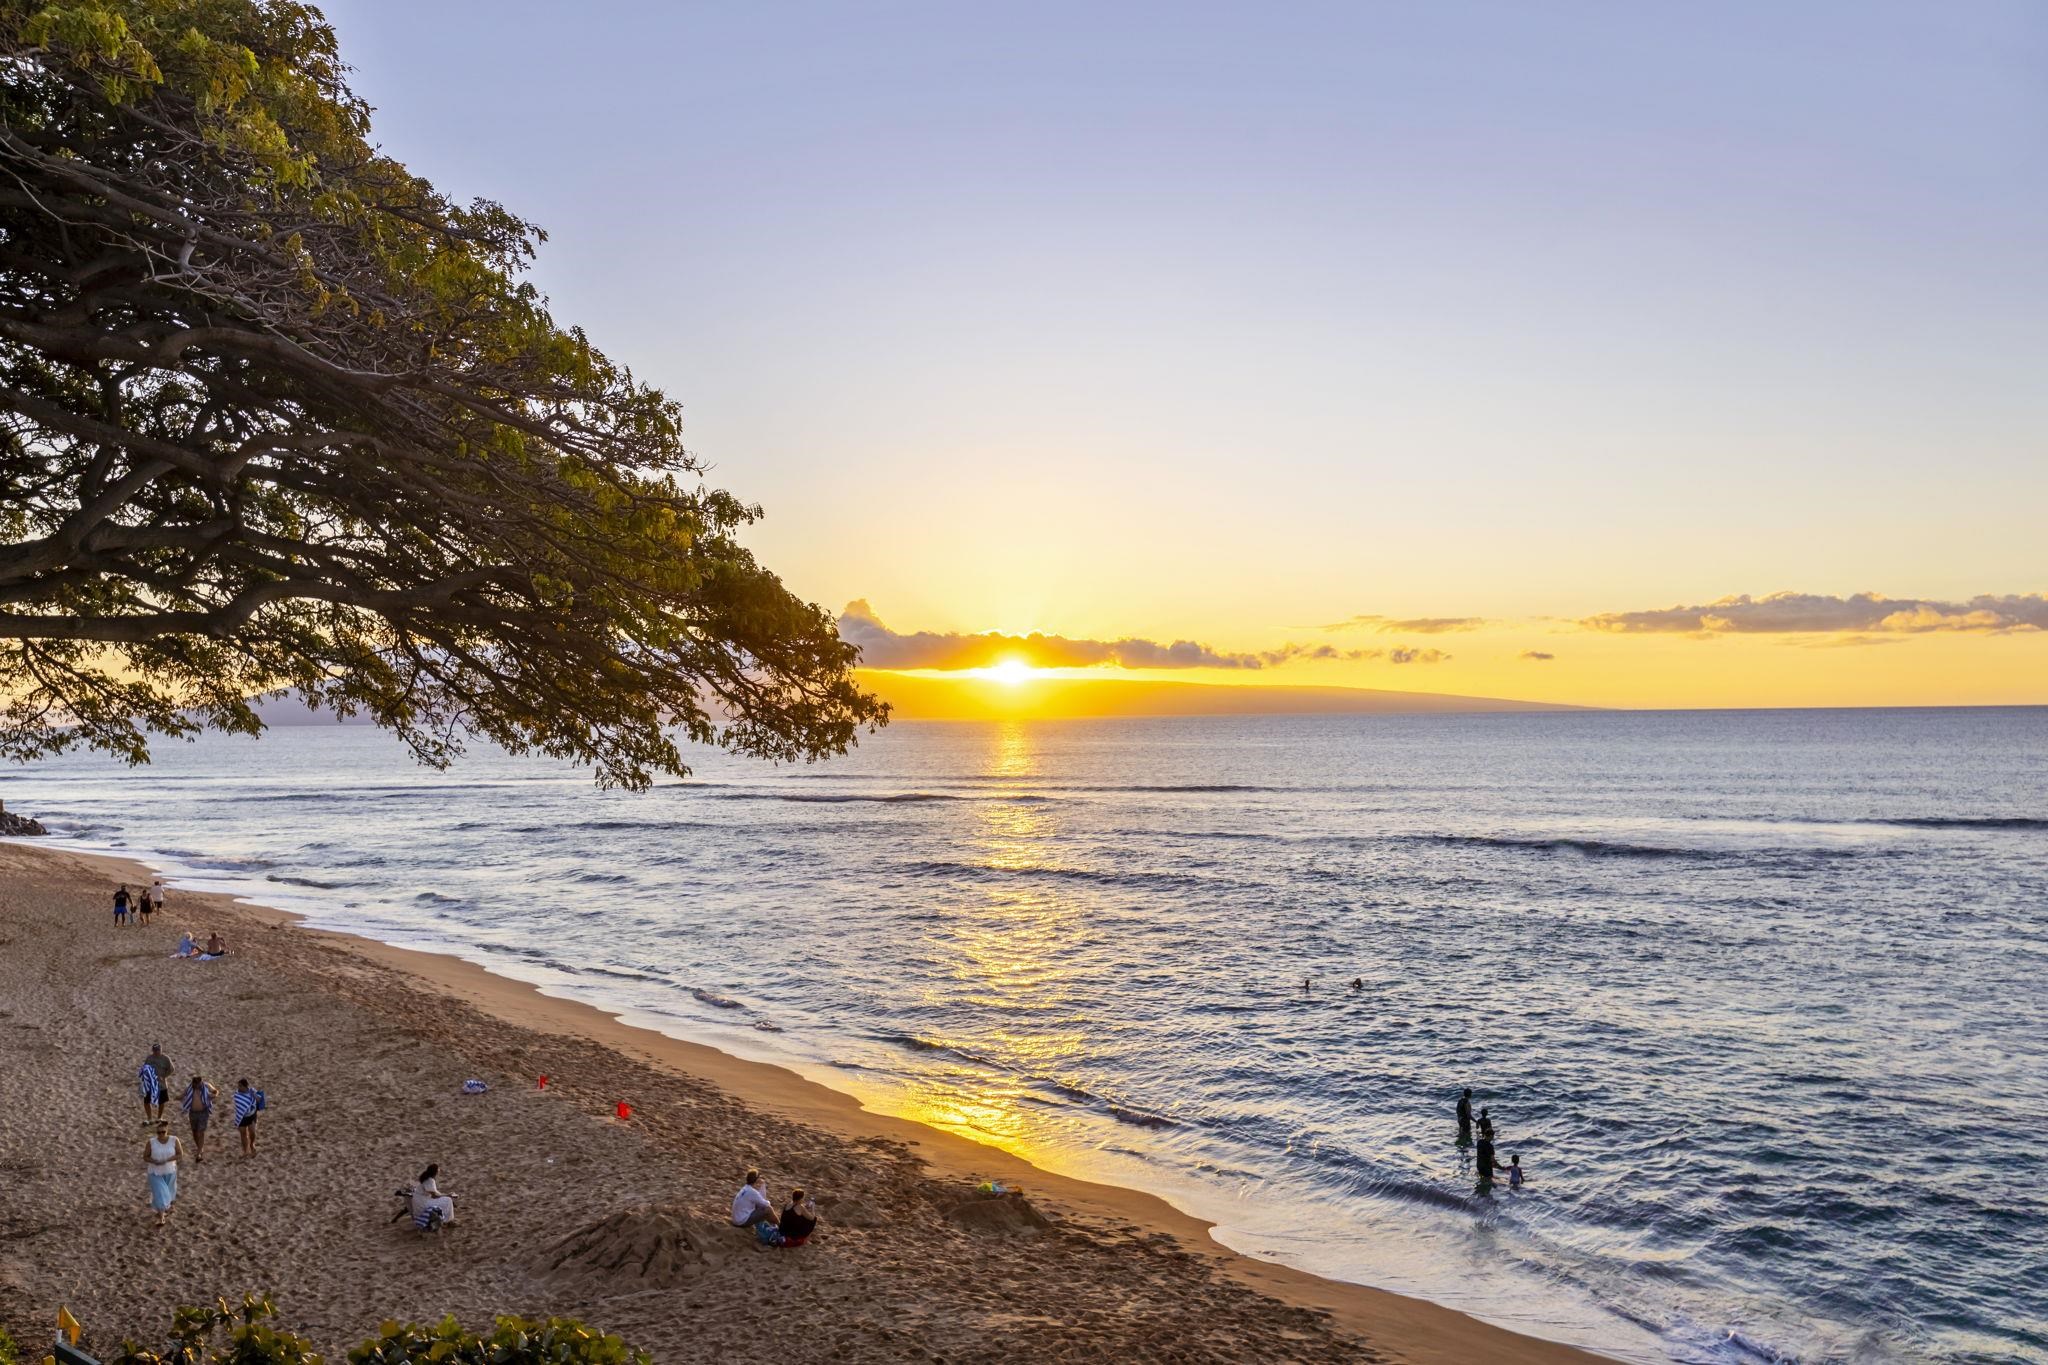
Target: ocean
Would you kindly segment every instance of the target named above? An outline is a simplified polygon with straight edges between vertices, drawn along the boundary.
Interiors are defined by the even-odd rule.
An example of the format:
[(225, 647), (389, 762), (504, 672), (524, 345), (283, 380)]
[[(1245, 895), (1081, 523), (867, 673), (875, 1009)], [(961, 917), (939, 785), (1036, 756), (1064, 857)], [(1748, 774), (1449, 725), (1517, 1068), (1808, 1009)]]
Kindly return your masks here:
[[(954, 1128), (1064, 1171), (1152, 1190), (1215, 1222), (1228, 1245), (1322, 1273), (1417, 1294), (1520, 1328), (1644, 1362), (2048, 1361), (2048, 709), (1241, 718), (898, 724), (828, 765), (778, 769), (704, 752), (694, 778), (639, 794), (600, 791), (569, 767), (479, 750), (446, 774), (420, 769), (381, 731), (325, 726), (161, 745), (148, 769), (71, 755), (8, 771), (0, 797), (77, 845), (154, 858), (186, 885), (231, 890), (338, 929), (463, 957), (677, 1035), (790, 1066), (884, 1109)], [(1529, 1174), (1525, 1189), (1479, 1191), (1452, 1111), (1467, 1085)]]

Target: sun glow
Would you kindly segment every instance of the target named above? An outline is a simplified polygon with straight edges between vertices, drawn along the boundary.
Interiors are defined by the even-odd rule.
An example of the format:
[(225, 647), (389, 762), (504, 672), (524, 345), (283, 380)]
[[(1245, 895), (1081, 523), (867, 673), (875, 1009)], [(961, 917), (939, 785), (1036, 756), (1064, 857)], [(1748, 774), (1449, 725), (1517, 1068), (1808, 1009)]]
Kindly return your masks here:
[(1032, 677), (1036, 671), (1030, 664), (1019, 658), (1012, 657), (1003, 660), (987, 668), (986, 673), (988, 677), (1003, 684), (1013, 686), (1023, 683)]

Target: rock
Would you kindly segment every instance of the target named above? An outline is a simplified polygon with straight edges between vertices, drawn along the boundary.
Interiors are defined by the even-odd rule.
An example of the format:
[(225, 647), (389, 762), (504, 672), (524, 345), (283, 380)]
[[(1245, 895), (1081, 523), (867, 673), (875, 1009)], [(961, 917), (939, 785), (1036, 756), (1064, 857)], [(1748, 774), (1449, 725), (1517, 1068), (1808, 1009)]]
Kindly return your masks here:
[(18, 837), (37, 836), (44, 836), (48, 834), (47, 828), (35, 819), (5, 812), (4, 803), (0, 803), (0, 836)]
[(999, 1195), (984, 1195), (968, 1199), (948, 1210), (946, 1216), (957, 1225), (974, 1232), (1002, 1236), (1030, 1236), (1054, 1226), (1019, 1191)]
[(570, 1233), (551, 1244), (534, 1263), (535, 1272), (555, 1282), (583, 1286), (609, 1293), (679, 1285), (713, 1269), (744, 1246), (732, 1229), (718, 1220), (698, 1216), (678, 1207), (641, 1206), (628, 1208)]

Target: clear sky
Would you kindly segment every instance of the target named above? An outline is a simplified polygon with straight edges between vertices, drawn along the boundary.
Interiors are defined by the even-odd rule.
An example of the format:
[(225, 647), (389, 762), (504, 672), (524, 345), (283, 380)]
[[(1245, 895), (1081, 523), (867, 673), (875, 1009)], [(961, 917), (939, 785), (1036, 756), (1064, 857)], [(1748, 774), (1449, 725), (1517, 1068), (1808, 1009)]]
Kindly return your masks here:
[[(2048, 9), (2035, 0), (1755, 3), (956, 4), (347, 2), (327, 5), (386, 149), (458, 197), (493, 196), (550, 231), (536, 276), (558, 314), (686, 404), (691, 439), (726, 487), (767, 507), (753, 544), (799, 593), (834, 608), (864, 599), (851, 628), (903, 665), (964, 663), (954, 634), (1047, 632), (1075, 649), (1015, 648), (1020, 659), (1206, 681), (1376, 686), (1641, 706), (2048, 700), (2048, 301)], [(1712, 604), (1788, 591), (1815, 597), (1801, 609)], [(1896, 611), (1850, 600), (1859, 592), (1911, 600)]]

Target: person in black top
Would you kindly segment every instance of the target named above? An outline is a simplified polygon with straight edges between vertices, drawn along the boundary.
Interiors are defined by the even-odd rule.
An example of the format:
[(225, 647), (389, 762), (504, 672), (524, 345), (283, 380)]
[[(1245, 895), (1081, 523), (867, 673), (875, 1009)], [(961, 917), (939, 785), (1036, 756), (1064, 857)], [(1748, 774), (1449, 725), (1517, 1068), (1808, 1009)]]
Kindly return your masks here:
[(1491, 1141), (1495, 1135), (1493, 1123), (1488, 1109), (1481, 1108), (1478, 1124), (1479, 1134), (1483, 1140)]
[(1472, 1124), (1471, 1089), (1466, 1087), (1457, 1103), (1456, 1110), (1460, 1141), (1466, 1142), (1470, 1141)]
[(1495, 1173), (1508, 1174), (1508, 1169), (1499, 1165), (1496, 1158), (1494, 1142), (1487, 1136), (1482, 1136), (1477, 1143), (1475, 1158), (1478, 1180), (1477, 1193), (1487, 1193), (1492, 1187)]
[(815, 1230), (817, 1223), (814, 1204), (806, 1198), (803, 1189), (793, 1189), (788, 1204), (781, 1212), (778, 1221), (783, 1246), (801, 1246)]

